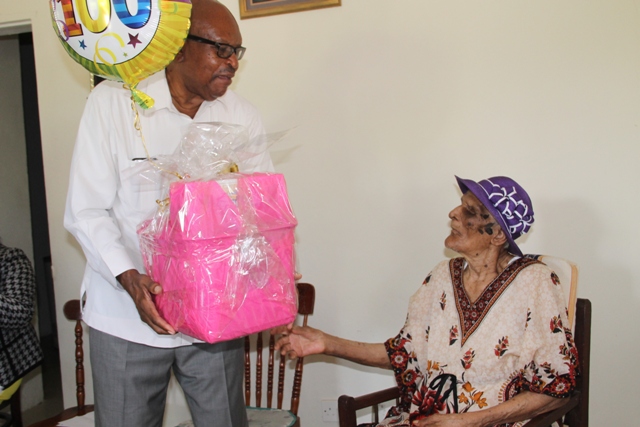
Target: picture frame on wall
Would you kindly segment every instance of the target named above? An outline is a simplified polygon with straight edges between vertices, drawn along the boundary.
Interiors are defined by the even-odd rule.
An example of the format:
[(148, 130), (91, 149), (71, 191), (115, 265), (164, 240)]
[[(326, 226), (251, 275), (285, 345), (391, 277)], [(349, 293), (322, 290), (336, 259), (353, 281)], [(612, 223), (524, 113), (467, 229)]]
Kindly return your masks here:
[(332, 7), (341, 5), (341, 0), (239, 0), (240, 4), (240, 18), (243, 19), (301, 11), (321, 8)]

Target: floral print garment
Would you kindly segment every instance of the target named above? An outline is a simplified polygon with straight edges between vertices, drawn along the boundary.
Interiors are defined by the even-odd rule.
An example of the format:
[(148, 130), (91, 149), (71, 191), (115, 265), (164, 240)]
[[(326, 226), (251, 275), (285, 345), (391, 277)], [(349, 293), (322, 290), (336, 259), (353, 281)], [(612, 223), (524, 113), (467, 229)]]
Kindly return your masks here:
[[(407, 320), (401, 332), (385, 344), (402, 396), (400, 404), (390, 410), (382, 426), (409, 426), (411, 422), (434, 413), (462, 413), (495, 406), (526, 390), (556, 397), (568, 397), (575, 386), (577, 356), (567, 318), (566, 303), (557, 276), (543, 264), (530, 258), (520, 258), (511, 263), (487, 288), (475, 302), (469, 301), (462, 282), (464, 258), (456, 258), (439, 264), (425, 280), (422, 287), (411, 297)], [(527, 422), (519, 422), (503, 426), (519, 427)]]

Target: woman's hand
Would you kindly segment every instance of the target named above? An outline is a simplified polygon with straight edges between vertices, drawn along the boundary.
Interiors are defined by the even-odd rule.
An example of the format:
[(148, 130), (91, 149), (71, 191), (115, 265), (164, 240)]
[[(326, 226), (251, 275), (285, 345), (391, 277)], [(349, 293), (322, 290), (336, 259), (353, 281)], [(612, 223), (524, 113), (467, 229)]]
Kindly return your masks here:
[(380, 343), (375, 344), (358, 342), (333, 336), (320, 330), (309, 327), (300, 327), (288, 325), (270, 330), (273, 335), (282, 335), (277, 341), (275, 347), (282, 355), (290, 358), (303, 357), (315, 354), (324, 354), (349, 360), (360, 364), (388, 369), (392, 369), (384, 344)]
[(280, 334), (281, 336), (277, 341), (274, 348), (279, 351), (284, 357), (285, 355), (291, 359), (308, 356), (308, 355), (325, 353), (326, 348), (325, 335), (322, 331), (309, 327), (301, 327), (289, 325), (273, 329), (271, 333), (275, 335)]

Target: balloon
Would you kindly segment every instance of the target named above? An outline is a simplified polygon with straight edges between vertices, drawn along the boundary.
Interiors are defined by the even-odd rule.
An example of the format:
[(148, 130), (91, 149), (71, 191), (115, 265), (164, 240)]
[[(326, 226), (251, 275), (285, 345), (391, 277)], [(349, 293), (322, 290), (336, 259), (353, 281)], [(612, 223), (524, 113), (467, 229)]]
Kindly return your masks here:
[(184, 44), (190, 26), (191, 0), (49, 0), (53, 25), (67, 53), (80, 64), (92, 73), (113, 80), (122, 81), (131, 89), (134, 99), (144, 108), (151, 108), (154, 100), (134, 88), (141, 80), (163, 69), (173, 60)]

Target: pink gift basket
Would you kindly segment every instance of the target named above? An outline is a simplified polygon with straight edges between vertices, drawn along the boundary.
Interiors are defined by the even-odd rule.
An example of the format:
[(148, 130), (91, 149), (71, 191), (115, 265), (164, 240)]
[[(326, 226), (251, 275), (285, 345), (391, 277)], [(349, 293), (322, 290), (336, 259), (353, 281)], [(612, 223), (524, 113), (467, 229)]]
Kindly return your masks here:
[[(255, 173), (251, 174), (221, 173), (204, 180), (183, 179), (170, 184), (168, 197), (153, 216), (139, 226), (138, 233), (147, 273), (163, 287), (163, 293), (154, 298), (160, 314), (178, 331), (210, 343), (228, 340), (292, 322), (297, 314), (297, 299), (294, 276), (295, 263), (294, 244), (294, 230), (297, 222), (289, 204), (284, 177), (280, 174)], [(178, 161), (170, 167), (183, 169)], [(226, 127), (221, 124), (206, 124)]]

